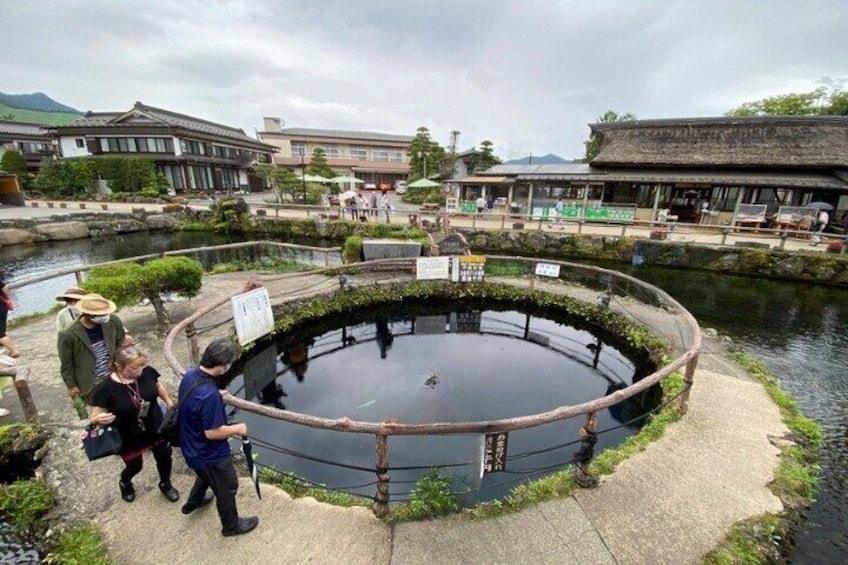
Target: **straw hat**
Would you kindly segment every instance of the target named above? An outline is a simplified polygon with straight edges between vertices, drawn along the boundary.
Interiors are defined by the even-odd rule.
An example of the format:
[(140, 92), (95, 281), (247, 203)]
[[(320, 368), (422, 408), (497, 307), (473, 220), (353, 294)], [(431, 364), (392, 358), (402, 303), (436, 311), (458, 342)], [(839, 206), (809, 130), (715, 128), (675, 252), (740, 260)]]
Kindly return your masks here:
[(84, 295), (77, 304), (76, 307), (81, 313), (92, 316), (99, 316), (113, 313), (116, 309), (116, 304), (113, 302), (102, 297), (101, 295), (92, 293)]
[(56, 301), (64, 301), (67, 299), (74, 300), (78, 300), (88, 294), (88, 292), (80, 288), (76, 287), (72, 287), (67, 289), (66, 289), (62, 295), (56, 296)]

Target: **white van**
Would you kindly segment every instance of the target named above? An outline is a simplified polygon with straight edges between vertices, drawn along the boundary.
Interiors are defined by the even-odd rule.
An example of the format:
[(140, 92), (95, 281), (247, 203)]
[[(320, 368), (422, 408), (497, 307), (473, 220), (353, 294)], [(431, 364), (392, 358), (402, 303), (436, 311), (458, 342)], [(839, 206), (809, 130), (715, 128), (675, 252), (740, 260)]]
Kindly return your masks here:
[(407, 181), (403, 180), (398, 180), (395, 184), (395, 189), (396, 193), (400, 194), (404, 194), (406, 192), (407, 188)]

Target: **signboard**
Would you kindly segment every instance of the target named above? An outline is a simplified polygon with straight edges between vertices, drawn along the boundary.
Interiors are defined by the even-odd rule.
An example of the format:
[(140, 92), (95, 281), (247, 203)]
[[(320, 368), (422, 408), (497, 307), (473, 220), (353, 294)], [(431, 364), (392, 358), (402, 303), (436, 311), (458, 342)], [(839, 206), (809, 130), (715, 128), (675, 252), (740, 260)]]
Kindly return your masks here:
[(231, 301), (236, 331), (239, 342), (242, 346), (270, 333), (274, 327), (274, 318), (269, 295), (267, 289), (263, 287), (232, 297)]
[[(620, 222), (632, 222), (635, 218), (635, 208), (626, 206), (612, 207), (603, 206), (599, 207), (589, 207), (584, 210), (582, 205), (568, 205), (563, 207), (561, 216), (566, 219), (575, 220), (582, 218), (591, 221)], [(547, 219), (556, 218), (555, 208), (540, 207), (533, 207), (533, 217)]]
[(419, 257), (416, 261), (416, 280), (449, 280), (450, 257)]
[(452, 258), (451, 280), (455, 282), (482, 282), (484, 278), (486, 257), (469, 255), (469, 256), (456, 257)]
[(482, 312), (475, 312), (455, 312), (450, 314), (450, 325), (452, 333), (480, 333), (482, 317)]
[(506, 431), (497, 433), (485, 434), (483, 441), (483, 454), (481, 460), (481, 477), (485, 474), (504, 471), (506, 467), (508, 434)]
[(542, 276), (554, 278), (558, 278), (560, 273), (560, 265), (556, 264), (537, 263), (535, 272), (536, 276)]
[(445, 315), (437, 315), (433, 316), (417, 316), (414, 321), (414, 333), (417, 335), (436, 335), (446, 333), (446, 324), (447, 320)]

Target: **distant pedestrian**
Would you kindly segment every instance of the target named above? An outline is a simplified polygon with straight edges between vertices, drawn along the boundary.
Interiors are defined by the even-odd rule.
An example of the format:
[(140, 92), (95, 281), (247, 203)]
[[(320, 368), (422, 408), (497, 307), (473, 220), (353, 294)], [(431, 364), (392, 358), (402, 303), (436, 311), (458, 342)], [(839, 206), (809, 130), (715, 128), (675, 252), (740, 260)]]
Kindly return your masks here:
[(376, 191), (373, 191), (370, 197), (370, 213), (376, 220), (378, 215), (378, 199)]
[(555, 220), (556, 225), (562, 229), (564, 229), (562, 225), (562, 221), (564, 209), (564, 205), (562, 193), (557, 197), (557, 201), (554, 208)]
[(490, 193), (487, 197), (486, 202), (487, 213), (492, 215), (494, 206), (495, 200), (495, 199), (494, 195)]
[(486, 200), (482, 194), (476, 199), (475, 203), (477, 211), (478, 214), (482, 214), (484, 212), (486, 205)]
[(187, 464), (196, 474), (195, 482), (181, 512), (186, 515), (210, 503), (214, 497), (206, 494), (210, 488), (213, 493), (222, 527), (222, 536), (233, 536), (247, 533), (255, 529), (260, 519), (255, 516), (241, 518), (238, 514), (235, 497), (239, 484), (228, 442), (229, 437), (247, 437), (248, 429), (245, 423), (227, 424), (227, 417), (220, 389), (224, 388), (224, 377), (237, 357), (237, 348), (229, 338), (218, 338), (210, 343), (203, 352), (199, 365), (186, 371), (179, 388), (180, 403), (178, 421), (182, 454)]
[(0, 278), (0, 343), (6, 350), (6, 354), (12, 358), (17, 358), (21, 355), (6, 332), (7, 326), (8, 312), (14, 309), (14, 303), (11, 295), (11, 291), (5, 281)]
[(379, 209), (385, 211), (386, 217), (386, 222), (389, 223), (390, 221), (390, 204), (386, 190), (383, 190), (380, 198), (379, 205)]
[(813, 244), (816, 245), (821, 242), (821, 237), (824, 230), (829, 222), (829, 215), (827, 211), (823, 209), (820, 209), (816, 217), (816, 222), (814, 228)]
[(68, 328), (79, 318), (81, 314), (76, 306), (80, 299), (84, 297), (88, 293), (84, 290), (76, 287), (72, 287), (65, 290), (63, 294), (56, 297), (56, 301), (61, 301), (65, 303), (65, 307), (58, 312), (56, 319), (57, 332), (60, 332)]

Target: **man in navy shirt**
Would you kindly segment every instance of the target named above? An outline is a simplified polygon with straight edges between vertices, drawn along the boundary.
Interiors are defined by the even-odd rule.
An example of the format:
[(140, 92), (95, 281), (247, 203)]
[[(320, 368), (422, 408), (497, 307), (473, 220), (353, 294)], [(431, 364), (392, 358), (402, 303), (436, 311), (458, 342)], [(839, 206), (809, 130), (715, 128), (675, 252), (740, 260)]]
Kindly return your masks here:
[(228, 425), (219, 384), (221, 378), (229, 369), (237, 354), (236, 346), (228, 338), (219, 338), (210, 343), (204, 351), (199, 366), (189, 369), (185, 374), (179, 388), (180, 401), (178, 419), (181, 449), (186, 463), (196, 473), (196, 481), (182, 510), (183, 515), (211, 502), (212, 496), (206, 493), (210, 488), (215, 498), (224, 536), (238, 535), (250, 532), (258, 525), (258, 517), (254, 516), (242, 518), (238, 516), (235, 498), (238, 488), (238, 481), (227, 439), (238, 436), (245, 437), (248, 433), (246, 423)]

